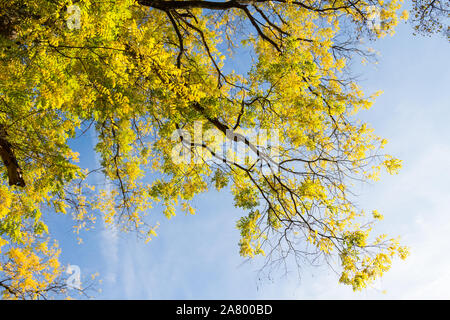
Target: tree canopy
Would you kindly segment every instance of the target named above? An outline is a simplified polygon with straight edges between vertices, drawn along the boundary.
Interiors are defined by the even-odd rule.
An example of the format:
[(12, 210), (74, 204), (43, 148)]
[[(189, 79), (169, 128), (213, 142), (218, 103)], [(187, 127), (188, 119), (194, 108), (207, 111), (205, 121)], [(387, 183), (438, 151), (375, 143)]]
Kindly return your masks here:
[[(443, 33), (446, 38), (450, 41), (450, 25), (448, 25), (448, 19), (450, 16), (450, 2), (442, 0), (412, 0), (413, 4), (412, 13), (412, 20), (416, 33), (427, 35), (437, 33)], [(447, 20), (447, 24), (443, 22)]]
[[(157, 224), (149, 224), (149, 218), (159, 214), (153, 208), (159, 203), (168, 219), (178, 210), (194, 214), (191, 201), (196, 195), (215, 189), (233, 193), (235, 205), (249, 212), (236, 222), (241, 234), (239, 246), (242, 257), (265, 255), (269, 265), (293, 256), (299, 262), (338, 257), (341, 267), (339, 281), (359, 291), (388, 270), (394, 257), (405, 258), (409, 251), (394, 238), (370, 234), (373, 224), (383, 216), (376, 211), (368, 213), (354, 206), (352, 190), (357, 181), (377, 180), (382, 169), (394, 175), (401, 166), (401, 161), (382, 152), (386, 140), (376, 136), (369, 125), (358, 120), (357, 111), (370, 108), (379, 93), (364, 94), (347, 65), (357, 55), (370, 57), (371, 53), (361, 45), (361, 39), (374, 39), (393, 34), (396, 25), (407, 18), (399, 0), (307, 0), (201, 1), (197, 0), (35, 1), (2, 0), (0, 6), (0, 152), (4, 165), (0, 169), (0, 287), (5, 298), (44, 298), (64, 291), (63, 268), (58, 259), (59, 249), (49, 240), (45, 217), (48, 212), (73, 215), (76, 233), (99, 219), (137, 233), (147, 241), (156, 235)], [(82, 168), (78, 162), (78, 154), (71, 144), (75, 139), (86, 139), (86, 132), (95, 132), (97, 143), (94, 151), (100, 159), (100, 168)], [(100, 173), (105, 176), (104, 183), (93, 182), (90, 176)], [(247, 135), (249, 131), (267, 133), (254, 139)], [(233, 66), (240, 60), (249, 67), (244, 70)]]

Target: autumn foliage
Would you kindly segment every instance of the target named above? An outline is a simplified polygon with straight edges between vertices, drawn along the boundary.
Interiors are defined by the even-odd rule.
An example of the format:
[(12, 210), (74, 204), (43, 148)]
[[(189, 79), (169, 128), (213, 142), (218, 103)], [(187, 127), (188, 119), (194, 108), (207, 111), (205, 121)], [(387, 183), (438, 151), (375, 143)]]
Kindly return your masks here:
[[(249, 212), (236, 223), (241, 233), (240, 254), (246, 258), (264, 254), (269, 264), (290, 256), (301, 259), (338, 257), (341, 267), (339, 281), (359, 291), (390, 268), (393, 257), (406, 258), (407, 250), (394, 238), (369, 233), (374, 223), (383, 217), (377, 212), (367, 213), (353, 206), (352, 189), (354, 181), (377, 180), (382, 169), (394, 175), (401, 166), (401, 161), (382, 152), (386, 141), (375, 134), (369, 125), (358, 120), (357, 112), (370, 108), (379, 93), (365, 94), (353, 79), (347, 63), (357, 55), (371, 55), (358, 41), (363, 38), (375, 39), (394, 33), (394, 27), (407, 15), (400, 10), (401, 1), (319, 1), (265, 0), (247, 1), (140, 1), (128, 0), (106, 1), (0, 1), (0, 120), (26, 185), (9, 185), (7, 166), (0, 167), (0, 288), (5, 298), (43, 298), (63, 291), (58, 251), (49, 241), (45, 218), (47, 213), (73, 215), (76, 233), (99, 218), (126, 231), (136, 232), (147, 240), (155, 236), (157, 225), (148, 223), (148, 216), (160, 214), (152, 208), (159, 203), (168, 219), (178, 210), (194, 214), (191, 203), (195, 196), (213, 189), (233, 193), (235, 205)], [(97, 144), (94, 151), (99, 156), (100, 168), (89, 169), (79, 166), (77, 152), (70, 145), (76, 139), (88, 139), (86, 132), (94, 132)], [(216, 153), (216, 137), (231, 141), (229, 132), (242, 135), (234, 142), (253, 154), (238, 163), (224, 159), (225, 155)], [(279, 131), (279, 144), (275, 150), (246, 138), (245, 129)], [(199, 144), (180, 137), (198, 135), (197, 123), (216, 134), (203, 136)], [(173, 156), (174, 147), (190, 154), (195, 161), (176, 161)], [(104, 174), (104, 183), (92, 182), (92, 174)], [(373, 23), (370, 14), (375, 9), (382, 24)], [(243, 61), (248, 68), (235, 68), (232, 59)]]

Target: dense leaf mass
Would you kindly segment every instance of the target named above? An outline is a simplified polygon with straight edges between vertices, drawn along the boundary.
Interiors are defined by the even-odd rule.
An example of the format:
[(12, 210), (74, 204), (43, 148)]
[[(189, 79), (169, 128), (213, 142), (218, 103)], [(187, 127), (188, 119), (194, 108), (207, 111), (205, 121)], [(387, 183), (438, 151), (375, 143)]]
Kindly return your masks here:
[[(8, 166), (0, 167), (0, 285), (5, 298), (39, 298), (62, 292), (65, 286), (59, 282), (62, 269), (58, 261), (58, 249), (49, 244), (44, 212), (72, 214), (77, 232), (98, 218), (138, 233), (148, 240), (155, 236), (157, 227), (147, 215), (158, 215), (154, 208), (158, 203), (169, 219), (178, 209), (194, 214), (191, 201), (196, 195), (214, 189), (231, 192), (237, 206), (249, 212), (236, 223), (241, 233), (240, 254), (246, 258), (264, 254), (270, 265), (291, 256), (298, 260), (337, 257), (341, 265), (340, 282), (360, 290), (389, 269), (393, 256), (406, 257), (408, 250), (389, 237), (369, 235), (373, 222), (383, 217), (377, 212), (369, 216), (353, 205), (351, 189), (355, 181), (376, 179), (383, 168), (394, 174), (400, 167), (401, 161), (381, 153), (386, 140), (377, 137), (368, 125), (357, 120), (357, 111), (370, 107), (378, 93), (366, 96), (352, 77), (346, 65), (354, 55), (371, 55), (359, 44), (362, 38), (376, 38), (391, 34), (397, 24), (407, 14), (399, 12), (401, 1), (361, 0), (325, 0), (183, 1), (140, 0), (92, 1), (9, 0), (0, 2), (0, 122), (24, 180), (24, 185), (9, 185)], [(95, 132), (101, 167), (89, 171), (78, 164), (78, 155), (68, 143), (86, 137), (86, 132)], [(278, 135), (278, 143), (270, 145), (247, 137), (245, 129)], [(219, 153), (220, 141), (235, 144), (249, 155), (238, 161), (231, 161), (234, 148)], [(88, 178), (99, 171), (107, 178), (102, 185)], [(250, 67), (245, 70), (233, 67), (239, 58)]]

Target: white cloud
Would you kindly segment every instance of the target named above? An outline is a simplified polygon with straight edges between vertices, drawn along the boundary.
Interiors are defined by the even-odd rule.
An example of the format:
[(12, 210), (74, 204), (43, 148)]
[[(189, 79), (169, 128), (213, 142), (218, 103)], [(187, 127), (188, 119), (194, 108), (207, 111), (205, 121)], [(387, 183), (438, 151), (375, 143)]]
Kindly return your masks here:
[[(103, 221), (102, 222), (101, 238), (100, 242), (101, 252), (106, 264), (105, 273), (102, 277), (106, 285), (115, 285), (117, 281), (117, 272), (119, 265), (119, 245), (118, 232), (114, 224), (108, 224)], [(111, 185), (104, 175), (98, 173), (95, 175), (96, 185), (105, 185), (106, 192), (111, 192)], [(97, 138), (93, 129), (90, 132), (91, 141), (93, 149), (97, 143)], [(95, 167), (100, 168), (100, 162), (99, 155), (95, 152)]]

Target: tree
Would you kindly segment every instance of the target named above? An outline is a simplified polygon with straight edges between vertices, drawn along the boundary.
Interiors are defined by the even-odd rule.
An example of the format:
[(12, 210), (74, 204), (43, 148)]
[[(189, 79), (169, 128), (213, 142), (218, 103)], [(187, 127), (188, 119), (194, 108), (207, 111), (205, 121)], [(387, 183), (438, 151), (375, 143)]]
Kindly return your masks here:
[[(162, 203), (166, 218), (174, 217), (176, 208), (192, 213), (191, 201), (198, 193), (226, 188), (233, 194), (236, 206), (249, 212), (236, 223), (241, 233), (240, 254), (245, 257), (264, 254), (269, 265), (293, 256), (299, 262), (337, 256), (342, 264), (340, 282), (360, 290), (388, 270), (394, 257), (406, 258), (408, 250), (395, 239), (369, 235), (373, 222), (383, 217), (377, 212), (367, 215), (352, 203), (352, 183), (376, 178), (382, 169), (394, 174), (401, 166), (401, 161), (380, 152), (387, 141), (375, 135), (370, 127), (356, 118), (357, 111), (370, 108), (377, 93), (365, 97), (345, 65), (355, 55), (371, 55), (358, 43), (362, 37), (377, 38), (393, 33), (394, 27), (406, 13), (398, 14), (402, 1), (296, 1), (286, 0), (224, 1), (172, 0), (63, 1), (37, 0), (31, 2), (2, 0), (0, 20), (0, 96), (1, 154), (4, 163), (0, 202), (0, 245), (8, 250), (1, 261), (0, 280), (6, 297), (38, 298), (61, 292), (64, 288), (56, 256), (58, 252), (47, 248), (45, 212), (73, 214), (76, 232), (99, 217), (128, 231), (133, 231), (150, 241), (158, 225), (149, 224), (146, 216), (155, 203)], [(77, 165), (78, 155), (70, 146), (71, 140), (84, 138), (88, 130), (95, 131), (98, 142), (95, 149), (101, 160), (101, 167), (89, 171)], [(248, 59), (249, 70), (231, 70), (231, 57)], [(100, 171), (106, 178), (103, 184), (93, 183), (91, 177)], [(256, 140), (245, 134), (245, 129), (271, 135), (265, 138), (261, 133)], [(221, 140), (229, 147), (225, 153)]]
[(412, 9), (413, 16), (412, 23), (413, 21), (416, 33), (427, 35), (442, 32), (450, 41), (450, 25), (446, 24), (440, 20), (446, 21), (445, 18), (450, 18), (450, 4), (448, 1), (436, 0), (413, 0), (413, 11)]

